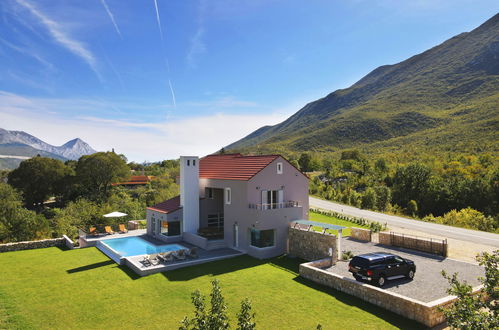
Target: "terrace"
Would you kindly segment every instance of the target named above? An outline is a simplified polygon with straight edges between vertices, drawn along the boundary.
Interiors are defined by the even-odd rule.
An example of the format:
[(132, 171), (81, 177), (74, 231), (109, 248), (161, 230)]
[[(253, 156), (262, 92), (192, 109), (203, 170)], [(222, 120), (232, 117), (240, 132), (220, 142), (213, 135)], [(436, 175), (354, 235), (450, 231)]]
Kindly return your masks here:
[[(127, 266), (140, 276), (144, 276), (152, 274), (204, 263), (233, 257), (245, 254), (229, 248), (220, 248), (212, 250), (198, 249), (197, 257), (184, 260), (174, 260), (167, 263), (160, 263), (156, 265), (144, 265), (143, 261), (145, 256), (154, 252), (141, 253), (134, 255), (125, 255), (124, 251), (117, 251), (105, 243), (116, 239), (131, 238), (137, 237), (144, 241), (144, 244), (148, 244), (159, 248), (171, 245), (148, 236), (145, 229), (139, 229), (135, 230), (130, 230), (125, 233), (116, 233), (108, 235), (105, 234), (91, 235), (81, 230), (79, 239), (80, 247), (96, 247), (111, 259), (118, 264)], [(195, 246), (183, 241), (176, 245), (180, 245), (180, 248), (187, 250)]]

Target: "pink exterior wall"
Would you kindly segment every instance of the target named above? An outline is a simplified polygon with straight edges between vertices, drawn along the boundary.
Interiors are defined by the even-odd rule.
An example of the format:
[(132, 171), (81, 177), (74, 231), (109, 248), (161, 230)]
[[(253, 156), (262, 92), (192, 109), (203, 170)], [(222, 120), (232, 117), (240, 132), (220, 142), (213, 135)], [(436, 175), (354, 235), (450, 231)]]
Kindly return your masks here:
[[(281, 157), (278, 158), (252, 178), (248, 183), (248, 203), (257, 204), (261, 204), (261, 190), (284, 190), (284, 202), (291, 201), (297, 201), (303, 209), (302, 219), (308, 219), (309, 200), (308, 197), (308, 178), (297, 169), (284, 159)], [(283, 163), (283, 174), (277, 174), (277, 163)]]

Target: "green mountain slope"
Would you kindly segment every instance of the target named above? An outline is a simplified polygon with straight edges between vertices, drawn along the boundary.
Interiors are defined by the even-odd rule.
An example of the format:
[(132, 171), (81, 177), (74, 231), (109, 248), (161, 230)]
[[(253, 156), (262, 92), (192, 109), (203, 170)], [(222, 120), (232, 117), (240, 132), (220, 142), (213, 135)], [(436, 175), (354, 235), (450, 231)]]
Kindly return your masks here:
[(449, 151), (468, 152), (485, 151), (497, 153), (499, 136), (499, 13), (471, 32), (460, 34), (437, 46), (397, 64), (382, 66), (374, 70), (349, 88), (335, 91), (323, 98), (310, 103), (282, 123), (272, 126), (265, 126), (225, 148), (227, 150), (256, 151), (288, 150), (292, 151), (315, 150), (338, 150), (355, 147), (369, 151), (376, 150), (381, 152), (403, 150)]

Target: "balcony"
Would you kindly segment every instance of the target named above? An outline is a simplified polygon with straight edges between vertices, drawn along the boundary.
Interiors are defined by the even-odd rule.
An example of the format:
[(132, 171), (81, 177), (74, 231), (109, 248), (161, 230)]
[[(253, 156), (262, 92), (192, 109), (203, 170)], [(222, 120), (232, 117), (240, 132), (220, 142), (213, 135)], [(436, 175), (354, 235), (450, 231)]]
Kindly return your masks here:
[(302, 206), (296, 201), (288, 201), (286, 202), (276, 203), (258, 204), (254, 204), (250, 203), (249, 206), (250, 209), (263, 210), (281, 209), (288, 208), (298, 208)]

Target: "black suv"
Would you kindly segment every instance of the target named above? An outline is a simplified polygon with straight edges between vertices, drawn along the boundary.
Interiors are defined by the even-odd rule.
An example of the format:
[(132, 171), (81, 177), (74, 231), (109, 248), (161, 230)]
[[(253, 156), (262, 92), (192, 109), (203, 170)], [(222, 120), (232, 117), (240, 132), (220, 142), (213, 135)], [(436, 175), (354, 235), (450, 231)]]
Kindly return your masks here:
[(349, 271), (352, 272), (356, 280), (367, 280), (380, 287), (384, 286), (387, 280), (406, 277), (412, 280), (416, 271), (416, 267), (413, 261), (401, 257), (393, 254), (380, 252), (381, 253), (372, 253), (364, 254), (353, 257), (349, 264)]

